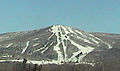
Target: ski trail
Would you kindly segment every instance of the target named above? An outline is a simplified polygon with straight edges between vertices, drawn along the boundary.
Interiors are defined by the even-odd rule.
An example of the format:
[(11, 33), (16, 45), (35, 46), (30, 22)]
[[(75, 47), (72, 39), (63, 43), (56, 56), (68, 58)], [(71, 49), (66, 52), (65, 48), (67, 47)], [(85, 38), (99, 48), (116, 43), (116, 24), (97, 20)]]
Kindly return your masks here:
[(93, 37), (98, 40), (101, 41), (101, 39), (98, 39), (100, 38), (93, 36), (95, 35), (89, 34), (92, 38)]
[[(41, 51), (41, 50), (46, 49), (46, 48), (49, 43), (48, 41), (44, 46), (38, 49), (33, 51), (30, 53), (28, 54), (30, 55), (36, 52)], [(37, 44), (36, 45), (37, 47)]]
[(56, 35), (57, 39), (57, 43), (54, 47), (54, 50), (57, 52), (58, 56), (58, 61), (60, 62), (64, 60), (63, 57), (62, 52), (60, 52), (60, 47), (59, 46), (61, 42), (59, 39), (60, 37), (58, 32), (60, 32), (60, 29), (59, 31), (58, 26), (54, 26), (53, 25), (52, 29), (51, 33), (52, 32)]
[[(64, 52), (65, 58), (64, 58), (66, 62), (68, 57), (67, 54), (66, 50), (67, 52), (67, 39), (63, 33), (62, 35), (62, 31), (60, 27), (59, 26), (61, 38), (62, 39), (61, 44), (62, 42)], [(66, 42), (64, 42), (65, 40)]]
[(79, 30), (75, 30), (75, 32), (81, 34), (79, 35), (83, 35), (82, 32), (77, 31)]
[(103, 43), (107, 45), (109, 49), (112, 48), (113, 48), (109, 43), (105, 42), (97, 37), (93, 36), (95, 35), (89, 34), (91, 36)]
[[(77, 38), (83, 40), (84, 42), (90, 43), (90, 44), (94, 44), (85, 38), (82, 38), (77, 35), (77, 33), (83, 36), (86, 36), (82, 32), (79, 32), (78, 30), (73, 31), (72, 28), (69, 27), (66, 27), (68, 29), (68, 31), (70, 31), (70, 33), (77, 35)], [(67, 31), (67, 30), (66, 31)]]
[(40, 38), (35, 38), (32, 40), (38, 40)]
[(26, 46), (21, 53), (22, 54), (25, 52), (29, 45), (30, 41), (27, 41)]
[(52, 33), (52, 34), (48, 39), (48, 40), (54, 36), (54, 33)]
[(49, 47), (53, 45), (53, 41), (49, 46), (45, 48), (46, 49), (40, 52), (43, 53), (47, 50), (48, 50)]
[(14, 44), (12, 43), (8, 45), (5, 47), (8, 48)]
[[(76, 52), (72, 55), (74, 56), (70, 56), (72, 57), (68, 60), (76, 60), (75, 57), (77, 55), (81, 52), (84, 54), (88, 53), (92, 51), (93, 51), (94, 48), (92, 47), (86, 46), (88, 47), (84, 47), (76, 43), (67, 36), (67, 41), (68, 39), (71, 43), (72, 44), (78, 48), (80, 50)], [(69, 33), (66, 28), (63, 27), (64, 30), (66, 35)]]
[(40, 44), (38, 43), (34, 44), (33, 47), (34, 47)]

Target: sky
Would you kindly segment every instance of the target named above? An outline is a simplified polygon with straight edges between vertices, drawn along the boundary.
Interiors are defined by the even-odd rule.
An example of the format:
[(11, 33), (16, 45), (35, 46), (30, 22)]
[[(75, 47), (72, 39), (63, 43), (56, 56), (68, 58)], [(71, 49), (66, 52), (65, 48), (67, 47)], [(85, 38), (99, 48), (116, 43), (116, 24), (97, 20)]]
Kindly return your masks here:
[(38, 29), (53, 25), (57, 24), (69, 26), (83, 30), (89, 32), (100, 32), (111, 33), (115, 33), (120, 34), (120, 0), (0, 0), (0, 33), (12, 32), (23, 31)]

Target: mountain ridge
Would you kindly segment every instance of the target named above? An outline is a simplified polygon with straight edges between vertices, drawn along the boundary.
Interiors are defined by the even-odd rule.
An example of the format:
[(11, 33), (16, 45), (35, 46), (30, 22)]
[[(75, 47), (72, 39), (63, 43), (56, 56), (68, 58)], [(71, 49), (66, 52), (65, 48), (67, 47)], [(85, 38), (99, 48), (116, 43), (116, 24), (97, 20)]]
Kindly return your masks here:
[[(68, 26), (58, 25), (53, 25), (42, 29), (29, 31), (21, 32), (10, 33), (2, 35), (2, 37), (0, 34), (0, 59), (8, 60), (11, 59), (21, 59), (26, 58), (32, 60), (40, 60), (38, 61), (45, 60), (51, 60), (55, 61), (59, 63), (63, 61), (68, 62), (73, 61), (71, 62), (76, 62), (76, 61), (80, 62), (81, 61), (89, 54), (94, 51), (99, 50), (103, 51), (105, 49), (109, 50), (110, 49), (115, 47), (119, 45), (119, 39), (115, 39), (118, 37), (113, 37), (113, 38), (108, 40), (109, 36), (108, 35), (110, 35), (111, 37), (111, 34), (106, 35), (108, 36), (99, 35), (95, 35), (98, 33), (93, 33), (85, 32), (81, 30), (73, 28)], [(117, 48), (119, 48), (118, 46)]]

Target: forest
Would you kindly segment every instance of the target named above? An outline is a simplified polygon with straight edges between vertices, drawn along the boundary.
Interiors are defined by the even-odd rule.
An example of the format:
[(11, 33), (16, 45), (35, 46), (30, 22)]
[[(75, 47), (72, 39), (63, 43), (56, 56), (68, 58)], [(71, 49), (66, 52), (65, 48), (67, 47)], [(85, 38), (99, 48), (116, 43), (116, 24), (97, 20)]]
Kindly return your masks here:
[(120, 70), (119, 66), (120, 68), (120, 65), (115, 66), (114, 63), (108, 62), (110, 63), (102, 62), (96, 62), (94, 66), (92, 66), (88, 64), (81, 64), (69, 63), (59, 64), (61, 65), (53, 64), (47, 64), (41, 65), (33, 64), (29, 64), (28, 65), (27, 60), (22, 61), (24, 62), (1, 62), (0, 65), (0, 71), (119, 71)]

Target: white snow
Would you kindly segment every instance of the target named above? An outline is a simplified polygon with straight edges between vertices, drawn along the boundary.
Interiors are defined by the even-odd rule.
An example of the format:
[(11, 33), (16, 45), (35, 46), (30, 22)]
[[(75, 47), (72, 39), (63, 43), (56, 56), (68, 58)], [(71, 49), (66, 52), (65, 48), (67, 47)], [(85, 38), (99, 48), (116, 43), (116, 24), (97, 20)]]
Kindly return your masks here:
[(27, 41), (26, 46), (21, 53), (22, 54), (25, 52), (29, 45), (30, 41)]
[(24, 60), (0, 60), (0, 62), (22, 62)]
[(83, 35), (82, 32), (80, 32), (77, 30), (74, 31), (81, 35)]
[[(53, 44), (53, 42), (48, 47), (47, 46), (49, 43), (48, 41), (44, 46), (38, 49), (33, 51), (29, 54), (30, 55), (36, 52), (41, 51), (41, 53), (44, 53)], [(35, 44), (34, 46), (37, 46), (38, 44)], [(42, 49), (43, 51), (41, 51)], [(44, 49), (44, 50), (43, 49)]]
[[(98, 38), (91, 34), (88, 33), (85, 33), (92, 37), (89, 37), (81, 32), (79, 32), (78, 30), (75, 30), (75, 32), (83, 36), (84, 38), (81, 38), (82, 39), (86, 42), (94, 44), (92, 42), (88, 41), (91, 40), (97, 44), (99, 43), (99, 41), (97, 41), (97, 40), (100, 40), (101, 41), (101, 39)], [(88, 38), (89, 40), (85, 39)], [(80, 37), (77, 37), (80, 38)], [(96, 39), (98, 39), (96, 40)]]
[(79, 51), (74, 53), (72, 57), (70, 58), (71, 62), (73, 60), (74, 61), (75, 56), (79, 54), (81, 52), (84, 54), (88, 53), (94, 50), (94, 48), (92, 47), (87, 46), (85, 47), (82, 46), (69, 39), (71, 43), (72, 44), (78, 48), (79, 50)]
[(109, 43), (105, 42), (102, 43), (105, 43), (108, 47), (109, 49), (113, 48)]
[(43, 49), (45, 48), (41, 48), (36, 50), (35, 50), (28, 55), (30, 55)]
[(52, 44), (53, 46), (53, 41), (49, 46), (45, 48), (46, 49), (41, 52), (42, 53), (44, 53)]
[[(85, 35), (81, 32), (77, 30), (73, 31), (72, 28), (68, 27), (65, 28), (65, 27), (62, 28), (67, 30), (63, 30), (67, 33), (65, 34), (70, 33), (77, 35), (77, 38), (83, 40), (83, 41), (88, 43), (92, 44), (94, 44), (85, 38), (87, 36)], [(78, 36), (77, 33), (84, 37), (84, 38)], [(72, 34), (71, 36), (73, 36)], [(68, 32), (69, 31), (71, 32)]]
[(42, 63), (42, 65), (45, 64), (61, 64), (55, 60), (50, 61), (44, 60), (40, 61), (28, 60), (27, 64), (28, 63), (29, 63), (41, 65)]
[(70, 33), (69, 30), (68, 32), (64, 26), (61, 26), (64, 31), (66, 36), (67, 36), (68, 33)]
[(36, 52), (41, 51), (39, 50), (45, 49), (48, 43), (47, 41), (46, 45), (45, 45), (42, 47), (38, 49), (33, 51), (33, 53)]
[(48, 39), (48, 40), (55, 35), (54, 34), (53, 32), (52, 34)]
[[(78, 48), (79, 50), (79, 51), (74, 53), (73, 56), (68, 60), (76, 60), (75, 57), (77, 55), (81, 52), (84, 54), (88, 53), (92, 51), (93, 51), (94, 48), (92, 47), (86, 46), (88, 47), (84, 47), (76, 43), (67, 36), (65, 37), (67, 37), (67, 41), (68, 39), (71, 43), (72, 44)], [(66, 28), (63, 27), (64, 31), (65, 31), (65, 35), (66, 35), (69, 33)]]
[(4, 56), (0, 56), (1, 57), (12, 57), (12, 55), (2, 55)]
[[(93, 36), (95, 35), (89, 34), (91, 36), (103, 43), (107, 45), (109, 49), (112, 48), (113, 48), (109, 43), (105, 42), (97, 37)], [(99, 43), (98, 41), (97, 43)], [(95, 40), (94, 39), (94, 41), (95, 41)]]
[(88, 43), (92, 44), (94, 44), (85, 38), (82, 38), (78, 36), (77, 37), (77, 38), (83, 40), (83, 41)]
[(8, 48), (14, 44), (12, 43), (11, 43), (7, 45), (6, 48)]
[[(64, 34), (62, 34), (62, 30), (60, 29), (60, 35), (61, 35), (61, 39), (63, 40), (61, 42), (63, 46), (64, 54), (65, 55), (65, 58), (64, 59), (65, 59), (65, 61), (67, 61), (68, 56), (67, 56), (67, 52), (66, 51), (67, 51), (67, 39)], [(66, 43), (64, 41), (66, 41)], [(60, 28), (60, 27), (59, 27)]]
[(40, 38), (35, 38), (32, 40), (38, 40)]
[(54, 50), (57, 52), (58, 56), (58, 61), (60, 62), (64, 60), (63, 57), (61, 50), (60, 52), (60, 47), (59, 46), (61, 42), (59, 39), (60, 37), (58, 32), (60, 32), (59, 28), (58, 30), (59, 26), (54, 26), (53, 25), (52, 29), (51, 33), (52, 32), (56, 35), (57, 39), (57, 43), (54, 47)]
[[(109, 49), (110, 48), (113, 48), (109, 43), (105, 42), (97, 37), (93, 36), (95, 35), (89, 34), (91, 36), (103, 43), (107, 45)], [(93, 39), (91, 40), (93, 40), (97, 43), (99, 43), (99, 42)]]
[(91, 40), (97, 44), (100, 42), (98, 41), (97, 41), (93, 38), (90, 38)]
[(71, 27), (65, 27), (69, 32), (70, 33), (76, 34), (75, 33), (72, 29)]
[[(86, 46), (88, 45), (84, 46), (83, 46), (77, 43), (70, 39), (71, 38), (67, 35), (71, 33), (74, 34), (73, 36), (71, 37), (75, 37), (74, 36), (74, 35), (78, 38), (79, 39), (84, 41), (85, 42), (92, 44), (95, 44), (92, 42), (95, 42), (97, 44), (101, 42), (102, 40), (97, 37), (94, 36), (94, 35), (87, 33), (82, 32), (77, 30), (73, 30), (72, 28), (59, 25), (56, 25), (52, 27), (51, 30), (48, 31), (52, 32), (52, 36), (51, 34), (49, 38), (48, 39), (48, 40), (52, 37), (53, 37), (54, 34), (57, 38), (57, 42), (55, 46), (53, 47), (54, 49), (53, 50), (57, 52), (58, 56), (58, 60), (56, 61), (60, 62), (65, 60), (65, 61), (69, 60), (72, 61), (76, 61), (76, 56), (80, 53), (82, 52), (83, 53), (80, 57), (79, 55), (79, 60), (83, 60), (81, 59), (83, 58), (87, 55), (86, 54), (94, 50), (94, 47)], [(69, 59), (67, 55), (67, 54), (66, 50), (67, 52), (67, 41), (71, 42), (72, 45), (76, 46), (76, 48), (80, 49), (78, 51), (73, 53), (73, 54)], [(49, 48), (53, 43), (53, 42), (49, 45), (48, 46), (49, 42), (47, 42), (43, 47), (33, 51), (31, 54), (38, 51), (42, 51), (40, 52), (43, 53), (47, 50), (49, 49)], [(63, 54), (61, 48), (63, 48), (64, 53), (64, 57)], [(60, 47), (61, 43), (63, 47), (60, 48)], [(64, 29), (64, 35), (62, 32)], [(110, 47), (110, 45), (106, 43), (109, 47)], [(33, 45), (35, 46), (38, 44)], [(66, 40), (66, 44), (65, 42)], [(78, 35), (79, 34), (81, 35)]]
[[(77, 40), (83, 40), (83, 42), (86, 42), (91, 44), (95, 44), (95, 43), (97, 44), (101, 42), (106, 44), (109, 48), (111, 48), (113, 47), (109, 44), (103, 41), (97, 37), (93, 35), (88, 33), (82, 32), (78, 30), (73, 29), (70, 27), (63, 26), (59, 25), (56, 25), (54, 26), (50, 29), (49, 30), (52, 34), (49, 36), (48, 40), (50, 40), (50, 38), (51, 38), (55, 35), (57, 37), (57, 41), (55, 46), (53, 48), (54, 52), (55, 50), (58, 55), (58, 59), (57, 60), (47, 61), (41, 60), (43, 61), (38, 61), (28, 60), (28, 63), (39, 64), (44, 64), (53, 63), (57, 64), (62, 62), (60, 61), (71, 61), (75, 62), (77, 60), (76, 56), (82, 52), (82, 53), (79, 57), (79, 61), (83, 61), (81, 60), (90, 52), (94, 50), (94, 47), (86, 46), (88, 45), (84, 46), (83, 46), (77, 43), (71, 39), (68, 35), (69, 34), (71, 34), (71, 38), (72, 37), (76, 36), (75, 37), (79, 39)], [(67, 50), (67, 41), (68, 41), (77, 48), (78, 48), (78, 51), (74, 52), (72, 56), (69, 58), (68, 59)], [(53, 42), (47, 42), (44, 46), (38, 49), (31, 52), (30, 55), (35, 52), (41, 51), (41, 53), (45, 53), (45, 50), (46, 52), (49, 48), (51, 46), (55, 43)], [(30, 41), (27, 41), (26, 43), (26, 47), (22, 50), (21, 54), (23, 54), (27, 49), (30, 43)], [(12, 43), (10, 43), (10, 44), (6, 46), (8, 48), (14, 44)], [(10, 61), (18, 61), (20, 62), (24, 60), (7, 60)], [(40, 44), (38, 43), (36, 43), (32, 46), (34, 47)], [(33, 38), (35, 39), (31, 39), (33, 40), (37, 40), (40, 38)], [(62, 44), (63, 47), (62, 47), (59, 46)], [(5, 60), (0, 60), (1, 61), (7, 61)], [(2, 57), (6, 57), (8, 56), (4, 56)], [(65, 31), (64, 32), (64, 33), (61, 32)], [(62, 51), (62, 48), (64, 49)], [(61, 52), (63, 51), (64, 51), (65, 52)]]
[(34, 44), (33, 47), (34, 47), (40, 44), (38, 43)]
[[(49, 61), (45, 60), (39, 61), (32, 60), (28, 60), (27, 63), (38, 64), (38, 65), (45, 64), (61, 64), (55, 60)], [(0, 62), (23, 62), (23, 59), (19, 60), (0, 60)]]
[[(55, 46), (53, 47), (54, 49), (54, 51), (56, 51), (58, 55), (58, 60), (56, 61), (60, 62), (66, 60), (64, 61), (70, 60), (75, 61), (76, 59), (76, 57), (75, 56), (82, 52), (83, 53), (79, 58), (81, 61), (82, 59), (82, 58), (86, 56), (86, 54), (94, 50), (94, 47), (91, 47), (86, 45), (86, 47), (79, 44), (70, 39), (71, 38), (67, 35), (71, 33), (73, 34), (75, 34), (71, 36), (74, 37), (74, 35), (78, 38), (79, 39), (84, 41), (85, 42), (92, 44), (95, 44), (92, 42), (95, 42), (97, 44), (102, 40), (100, 39), (99, 38), (94, 36), (94, 35), (87, 33), (82, 32), (77, 30), (73, 30), (72, 28), (59, 25), (56, 25), (52, 27), (51, 30), (48, 31), (52, 32), (52, 36), (51, 34), (49, 38), (48, 39), (48, 40), (55, 35), (57, 38), (57, 42)], [(71, 42), (71, 44), (75, 46), (80, 50), (78, 51), (73, 53), (73, 54), (69, 59), (67, 55), (67, 54), (66, 50), (67, 51), (67, 41)], [(38, 51), (42, 51), (40, 52), (43, 53), (47, 50), (48, 50), (48, 48), (54, 43), (52, 42), (48, 47), (48, 44), (49, 42), (45, 44), (44, 47), (38, 49), (33, 51), (31, 54)], [(64, 57), (63, 55), (61, 48), (63, 48), (64, 53)], [(62, 44), (63, 47), (60, 48), (60, 44)], [(62, 33), (62, 30), (64, 30), (65, 34)], [(35, 46), (38, 44), (33, 45)], [(64, 42), (65, 40), (66, 42), (66, 43)], [(78, 35), (79, 34), (81, 35)], [(59, 36), (60, 35), (62, 36)], [(109, 46), (110, 48), (110, 45)]]
[(94, 36), (95, 35), (89, 34), (91, 36), (100, 41), (102, 40), (100, 39), (99, 38)]
[(74, 36), (72, 33), (71, 36)]
[[(52, 61), (46, 60), (38, 61), (26, 59), (28, 60), (27, 63), (30, 64), (36, 64), (40, 65), (49, 64), (58, 64), (56, 65), (60, 64), (58, 65), (64, 64), (55, 60), (50, 60)], [(19, 60), (0, 60), (0, 62), (23, 62), (23, 59)], [(86, 64), (94, 66), (94, 63), (82, 62), (78, 63), (77, 63), (74, 65), (81, 64)]]
[[(60, 43), (62, 43), (64, 51), (65, 54), (64, 55), (65, 55), (65, 60), (67, 60), (67, 53), (66, 53), (66, 48), (67, 48), (67, 46), (65, 46), (65, 44), (63, 40), (66, 40), (66, 41), (69, 40), (71, 43), (72, 44), (75, 46), (80, 50), (74, 53), (71, 57), (71, 58), (68, 59), (71, 60), (75, 61), (76, 59), (75, 58), (76, 55), (77, 55), (81, 52), (84, 54), (84, 56), (81, 56), (81, 59), (85, 56), (85, 54), (91, 52), (94, 48), (93, 47), (89, 47), (89, 46), (84, 47), (74, 42), (74, 41), (69, 38), (67, 35), (67, 34), (69, 34), (69, 33), (77, 34), (70, 27), (64, 27), (64, 26), (54, 26), (52, 27), (52, 31), (51, 32), (55, 33), (56, 36), (57, 36), (57, 45), (54, 47), (54, 49), (58, 53), (58, 60), (61, 60), (62, 61), (63, 60), (63, 55), (62, 55), (62, 52), (60, 52), (60, 48), (59, 48)], [(65, 34), (63, 34), (61, 33), (62, 31), (60, 30), (60, 27), (64, 30)], [(82, 37), (81, 39), (83, 39), (86, 42), (92, 43), (88, 41), (87, 39), (83, 39)], [(84, 35), (81, 32), (77, 31), (77, 33), (79, 33), (79, 34)], [(60, 32), (61, 37), (58, 35), (58, 32)], [(58, 39), (61, 38), (61, 41)], [(67, 45), (67, 42), (66, 45)], [(58, 30), (59, 29), (59, 30)], [(65, 36), (66, 36), (66, 37)], [(79, 38), (80, 38), (80, 37)]]

